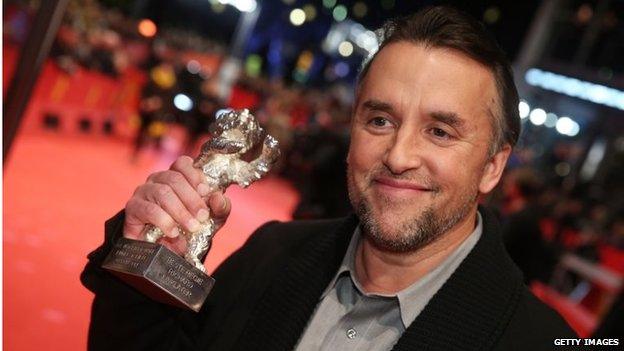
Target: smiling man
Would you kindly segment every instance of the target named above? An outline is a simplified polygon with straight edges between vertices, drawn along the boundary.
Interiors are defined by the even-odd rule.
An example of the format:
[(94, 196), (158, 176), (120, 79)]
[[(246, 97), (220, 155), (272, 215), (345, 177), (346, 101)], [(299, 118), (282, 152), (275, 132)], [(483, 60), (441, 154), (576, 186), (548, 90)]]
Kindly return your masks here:
[[(154, 174), (149, 182), (139, 187), (124, 212), (107, 223), (108, 241), (92, 254), (82, 278), (85, 285), (96, 293), (90, 332), (90, 348), (256, 350), (532, 350), (551, 349), (554, 339), (576, 337), (560, 317), (537, 300), (523, 284), (522, 276), (503, 249), (495, 217), (484, 208), (478, 207), (478, 197), (496, 187), (519, 133), (518, 98), (509, 66), (501, 51), (477, 22), (452, 8), (434, 7), (386, 25), (380, 50), (364, 66), (356, 88), (348, 163), (349, 197), (357, 215), (345, 219), (308, 222), (270, 223), (259, 229), (242, 248), (222, 264), (215, 274), (216, 285), (199, 315), (157, 304), (123, 285), (98, 268), (114, 240), (119, 236), (137, 237), (145, 223), (159, 223), (170, 236), (176, 222), (194, 226), (192, 213), (200, 213), (205, 206), (201, 201), (201, 180), (188, 158), (180, 158), (169, 171)], [(207, 203), (215, 216), (226, 219), (230, 203), (220, 194), (212, 194)], [(146, 206), (164, 203), (177, 203), (155, 211), (145, 211)], [(157, 192), (154, 183), (171, 187), (171, 192)], [(158, 198), (164, 194), (176, 200)]]

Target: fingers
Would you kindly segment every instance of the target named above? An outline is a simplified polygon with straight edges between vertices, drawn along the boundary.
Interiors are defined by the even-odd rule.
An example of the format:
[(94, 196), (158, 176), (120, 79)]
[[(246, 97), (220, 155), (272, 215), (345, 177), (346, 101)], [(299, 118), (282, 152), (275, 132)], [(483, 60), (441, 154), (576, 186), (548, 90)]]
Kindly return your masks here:
[[(153, 183), (146, 183), (136, 194), (141, 198), (156, 205), (167, 213), (174, 221), (178, 223), (190, 232), (195, 232), (201, 229), (200, 223), (184, 204), (184, 202), (190, 202), (189, 198), (182, 200), (176, 193), (171, 185), (167, 184)], [(150, 223), (157, 224), (153, 222), (147, 222)]]
[(152, 202), (133, 196), (127, 204), (125, 209), (126, 215), (124, 226), (124, 236), (134, 239), (143, 239), (142, 234), (146, 223), (150, 223), (161, 229), (168, 237), (176, 237), (180, 234), (177, 228), (177, 224), (173, 218), (159, 206)]
[(208, 196), (211, 190), (206, 183), (204, 173), (199, 169), (193, 167), (193, 159), (188, 156), (181, 156), (171, 165), (170, 169), (171, 171), (178, 172), (185, 177), (188, 182), (201, 196)]
[(206, 221), (209, 217), (208, 207), (196, 189), (191, 185), (183, 174), (179, 172), (170, 170), (153, 174), (153, 175), (148, 178), (148, 182), (158, 184), (161, 188), (156, 190), (156, 192), (164, 192), (163, 196), (171, 195), (166, 187), (162, 189), (162, 186), (168, 186), (178, 198), (191, 215), (201, 222)]
[(145, 183), (137, 188), (126, 206), (126, 219), (124, 225), (124, 234), (129, 237), (142, 239), (144, 225), (150, 223), (163, 230), (166, 235), (172, 237), (179, 235), (177, 227), (178, 223), (184, 230), (195, 232), (201, 229), (200, 222), (207, 220), (210, 215), (207, 204), (201, 197), (209, 194), (209, 189), (205, 182), (205, 177), (202, 171), (192, 166), (193, 161), (188, 155), (179, 158), (174, 162), (169, 170), (152, 174)]
[[(219, 228), (225, 221), (229, 215), (231, 208), (230, 200), (225, 197), (221, 191), (212, 192), (205, 180), (205, 176), (202, 171), (193, 167), (193, 160), (186, 155), (177, 159), (172, 165), (169, 170), (155, 173), (149, 176), (146, 183), (138, 187), (126, 205), (126, 219), (124, 225), (124, 236), (143, 240), (145, 224), (152, 224), (162, 230), (167, 237), (175, 238), (180, 234), (178, 228), (190, 232), (198, 232), (201, 228), (201, 223), (212, 217)], [(169, 243), (178, 245), (175, 239)]]

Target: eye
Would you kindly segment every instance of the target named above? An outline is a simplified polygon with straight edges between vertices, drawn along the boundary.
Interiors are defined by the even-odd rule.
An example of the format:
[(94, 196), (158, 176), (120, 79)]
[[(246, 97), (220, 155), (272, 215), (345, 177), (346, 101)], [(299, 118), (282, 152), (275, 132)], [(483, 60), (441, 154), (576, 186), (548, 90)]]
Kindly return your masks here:
[(388, 119), (381, 117), (375, 117), (371, 119), (370, 119), (368, 123), (373, 126), (376, 127), (386, 127), (391, 125), (390, 121)]
[(433, 128), (432, 131), (433, 134), (438, 137), (444, 137), (448, 136), (448, 133), (442, 129), (438, 128)]
[(446, 139), (451, 139), (454, 137), (453, 136), (443, 129), (441, 128), (434, 127), (430, 129), (431, 134), (437, 138)]

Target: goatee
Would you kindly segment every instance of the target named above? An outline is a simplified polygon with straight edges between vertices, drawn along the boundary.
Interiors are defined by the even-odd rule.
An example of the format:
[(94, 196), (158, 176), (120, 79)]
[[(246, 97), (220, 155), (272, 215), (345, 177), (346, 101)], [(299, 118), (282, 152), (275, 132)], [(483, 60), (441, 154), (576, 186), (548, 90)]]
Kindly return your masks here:
[[(354, 209), (360, 220), (362, 233), (374, 246), (380, 250), (395, 253), (401, 253), (414, 252), (430, 244), (457, 225), (469, 214), (477, 199), (479, 192), (475, 189), (471, 189), (464, 193), (456, 207), (435, 208), (431, 206), (425, 208), (416, 216), (405, 219), (396, 230), (392, 232), (383, 225), (373, 211), (365, 193), (356, 188), (355, 182), (349, 169), (348, 182), (349, 197)], [(397, 203), (387, 198), (377, 196), (375, 200), (384, 202), (383, 208), (388, 209), (392, 208), (399, 209), (403, 206), (409, 206), (411, 203)], [(439, 187), (434, 187), (438, 191), (432, 195), (438, 197)], [(370, 179), (375, 179), (371, 175)], [(387, 176), (386, 172), (382, 171)]]

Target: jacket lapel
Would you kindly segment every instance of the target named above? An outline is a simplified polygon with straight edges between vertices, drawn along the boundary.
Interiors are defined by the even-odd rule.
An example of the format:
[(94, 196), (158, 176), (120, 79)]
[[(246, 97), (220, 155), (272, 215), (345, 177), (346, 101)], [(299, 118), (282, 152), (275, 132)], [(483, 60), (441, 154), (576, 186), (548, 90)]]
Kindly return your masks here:
[(257, 308), (246, 325), (243, 335), (236, 348), (240, 350), (270, 350), (274, 351), (294, 349), (317, 305), (320, 297), (341, 263), (357, 223), (356, 216), (351, 216), (346, 219), (332, 232), (320, 232), (314, 235), (297, 250), (291, 254), (291, 259), (285, 263), (283, 271), (276, 277), (260, 300)]
[(406, 330), (392, 350), (484, 350), (491, 349), (506, 327), (518, 303), (522, 285), (522, 276), (507, 254), (499, 237), (500, 231), (493, 214), (484, 208), (480, 208), (484, 223), (482, 236), (474, 248), (449, 279), (436, 294), (417, 318)]

